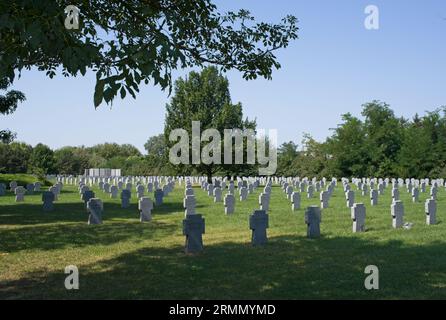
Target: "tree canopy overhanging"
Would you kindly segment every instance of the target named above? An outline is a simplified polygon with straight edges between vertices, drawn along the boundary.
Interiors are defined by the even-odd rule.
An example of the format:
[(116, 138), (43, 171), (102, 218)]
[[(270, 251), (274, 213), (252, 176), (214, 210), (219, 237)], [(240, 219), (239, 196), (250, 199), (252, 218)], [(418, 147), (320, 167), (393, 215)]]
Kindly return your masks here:
[[(23, 102), (26, 99), (24, 94), (22, 92), (15, 90), (6, 91), (6, 95), (0, 95), (0, 114), (4, 115), (8, 115), (14, 112), (17, 108), (19, 102)], [(3, 130), (0, 130), (0, 142), (5, 143), (11, 143), (16, 137), (16, 133), (13, 132), (7, 129)], [(0, 79), (0, 90), (4, 90), (8, 87), (9, 83), (7, 78), (2, 78), (4, 79)]]
[[(60, 0), (12, 0), (0, 2), (0, 80), (6, 78), (11, 85), (23, 69), (37, 68), (52, 79), (59, 71), (65, 76), (85, 75), (88, 69), (96, 73), (96, 82), (93, 105), (98, 106), (104, 101), (108, 104), (119, 94), (123, 99), (128, 93), (135, 98), (141, 83), (159, 85), (163, 90), (172, 88), (172, 71), (179, 68), (201, 67), (208, 64), (219, 66), (223, 72), (232, 69), (240, 71), (245, 79), (254, 79), (258, 77), (271, 78), (272, 71), (281, 67), (273, 52), (288, 46), (290, 42), (298, 37), (297, 18), (291, 15), (284, 17), (280, 23), (275, 24), (255, 21), (253, 16), (246, 10), (221, 14), (211, 0), (74, 0), (69, 2)], [(80, 9), (79, 30), (66, 29), (64, 23), (66, 16), (64, 10), (67, 5), (74, 5)]]

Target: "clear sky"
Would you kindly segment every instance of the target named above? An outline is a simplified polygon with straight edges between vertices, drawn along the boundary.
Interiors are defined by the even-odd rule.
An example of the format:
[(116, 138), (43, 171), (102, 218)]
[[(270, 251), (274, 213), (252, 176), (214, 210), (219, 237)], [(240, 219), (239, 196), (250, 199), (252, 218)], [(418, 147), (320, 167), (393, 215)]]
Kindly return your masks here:
[[(259, 20), (273, 22), (290, 13), (299, 18), (299, 39), (277, 54), (283, 69), (274, 72), (272, 81), (258, 80), (247, 82), (236, 72), (228, 72), (233, 102), (242, 102), (246, 117), (257, 118), (258, 128), (277, 129), (279, 143), (292, 140), (300, 144), (302, 133), (307, 132), (320, 141), (330, 134), (330, 129), (340, 123), (341, 114), (349, 112), (359, 117), (362, 104), (375, 99), (389, 103), (398, 116), (412, 117), (416, 113), (420, 114), (446, 104), (446, 1), (442, 0), (277, 0), (273, 1), (253, 0), (217, 0), (216, 4), (223, 11), (246, 8)], [(94, 76), (90, 74), (83, 78), (65, 78), (61, 75), (51, 79), (36, 71), (23, 72), (21, 79), (15, 83), (14, 88), (23, 91), (28, 100), (20, 106), (14, 115), (0, 116), (0, 128), (8, 128), (18, 133), (18, 140), (34, 145), (41, 142), (55, 148), (67, 145), (92, 145), (105, 142), (131, 143), (143, 151), (143, 146), (149, 137), (163, 131), (165, 105), (169, 100), (168, 96), (157, 87), (143, 86), (136, 100), (127, 95), (126, 100), (116, 99), (112, 108), (104, 104), (95, 110), (93, 104)], [(380, 30), (366, 30), (364, 26), (366, 5), (377, 5), (380, 11)], [(175, 76), (184, 76), (187, 71), (178, 71)]]

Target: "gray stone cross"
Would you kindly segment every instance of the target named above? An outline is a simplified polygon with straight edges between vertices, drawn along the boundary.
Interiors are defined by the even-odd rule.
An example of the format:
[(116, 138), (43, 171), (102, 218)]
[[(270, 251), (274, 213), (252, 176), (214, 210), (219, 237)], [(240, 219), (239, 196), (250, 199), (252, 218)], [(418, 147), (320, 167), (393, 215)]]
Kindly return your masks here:
[(121, 191), (120, 199), (121, 197), (121, 207), (124, 208), (128, 208), (130, 205), (131, 194), (130, 190), (126, 188)]
[(426, 223), (428, 225), (432, 225), (436, 224), (436, 214), (437, 208), (436, 201), (432, 199), (427, 199), (425, 203)]
[(205, 232), (205, 220), (200, 213), (193, 215), (187, 215), (183, 222), (183, 233), (186, 237), (185, 246), (185, 253), (197, 253), (203, 251), (203, 243), (202, 236)]
[(153, 201), (148, 197), (143, 197), (139, 199), (138, 204), (138, 208), (140, 212), (140, 222), (144, 222), (151, 221), (152, 218), (151, 211), (153, 208)]
[(87, 211), (89, 212), (88, 223), (90, 225), (98, 224), (102, 224), (102, 220), (103, 204), (101, 200), (97, 198), (92, 198), (88, 200), (87, 205)]
[(363, 203), (355, 203), (351, 209), (351, 217), (353, 221), (353, 231), (354, 233), (359, 232), (363, 232), (365, 231), (365, 227), (366, 209)]
[(320, 237), (320, 232), (321, 214), (321, 210), (319, 207), (315, 206), (311, 206), (306, 209), (305, 214), (305, 222), (307, 225), (307, 237), (310, 238), (316, 238)]
[(267, 213), (263, 210), (256, 210), (249, 218), (249, 226), (252, 231), (252, 235), (251, 242), (253, 246), (261, 245), (265, 245), (267, 242), (267, 233), (266, 231), (269, 226), (269, 218)]
[(391, 208), (392, 224), (393, 228), (399, 228), (403, 227), (403, 223), (404, 223), (403, 219), (404, 215), (404, 209), (403, 202), (399, 200), (392, 202)]
[(234, 195), (230, 194), (227, 194), (224, 198), (225, 214), (232, 214), (234, 213), (235, 205), (235, 199)]

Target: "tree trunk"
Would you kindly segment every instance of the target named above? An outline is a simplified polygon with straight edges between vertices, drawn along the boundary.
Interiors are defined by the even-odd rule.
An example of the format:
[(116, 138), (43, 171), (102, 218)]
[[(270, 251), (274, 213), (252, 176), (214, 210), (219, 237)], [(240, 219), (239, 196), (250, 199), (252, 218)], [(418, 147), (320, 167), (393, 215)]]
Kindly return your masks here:
[(212, 182), (212, 170), (208, 170), (207, 173), (207, 182), (211, 184)]

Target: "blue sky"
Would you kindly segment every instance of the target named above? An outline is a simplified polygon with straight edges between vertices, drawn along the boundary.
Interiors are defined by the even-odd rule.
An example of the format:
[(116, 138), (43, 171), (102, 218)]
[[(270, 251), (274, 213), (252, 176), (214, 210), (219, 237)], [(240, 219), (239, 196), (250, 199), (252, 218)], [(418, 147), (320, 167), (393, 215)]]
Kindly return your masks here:
[[(219, 0), (215, 2), (222, 11), (244, 8), (249, 10), (258, 20), (276, 22), (285, 15), (292, 14), (299, 18), (299, 39), (277, 54), (283, 69), (274, 72), (272, 82), (262, 79), (246, 82), (237, 71), (227, 73), (230, 83), (233, 102), (242, 102), (246, 117), (257, 118), (258, 128), (277, 129), (279, 143), (291, 140), (300, 143), (303, 132), (309, 133), (320, 141), (330, 134), (330, 129), (340, 123), (341, 114), (349, 112), (359, 117), (362, 104), (375, 99), (389, 103), (398, 116), (412, 117), (416, 113), (420, 114), (446, 104), (446, 1), (442, 0), (340, 0), (270, 1), (248, 0)], [(18, 133), (18, 140), (34, 145), (41, 142), (55, 148), (67, 145), (92, 145), (105, 142), (131, 143), (143, 151), (143, 146), (149, 137), (163, 131), (165, 105), (170, 98), (157, 87), (143, 86), (136, 100), (129, 96), (124, 100), (116, 99), (112, 108), (103, 104), (95, 111), (93, 104), (94, 76), (90, 74), (83, 78), (66, 78), (58, 76), (51, 80), (36, 71), (23, 72), (21, 79), (15, 82), (14, 88), (25, 92), (27, 99), (12, 116), (0, 116), (0, 128), (8, 128)], [(365, 10), (366, 5), (377, 5), (380, 11), (380, 29), (371, 31), (364, 28)], [(188, 72), (179, 70), (174, 76), (183, 76)]]

